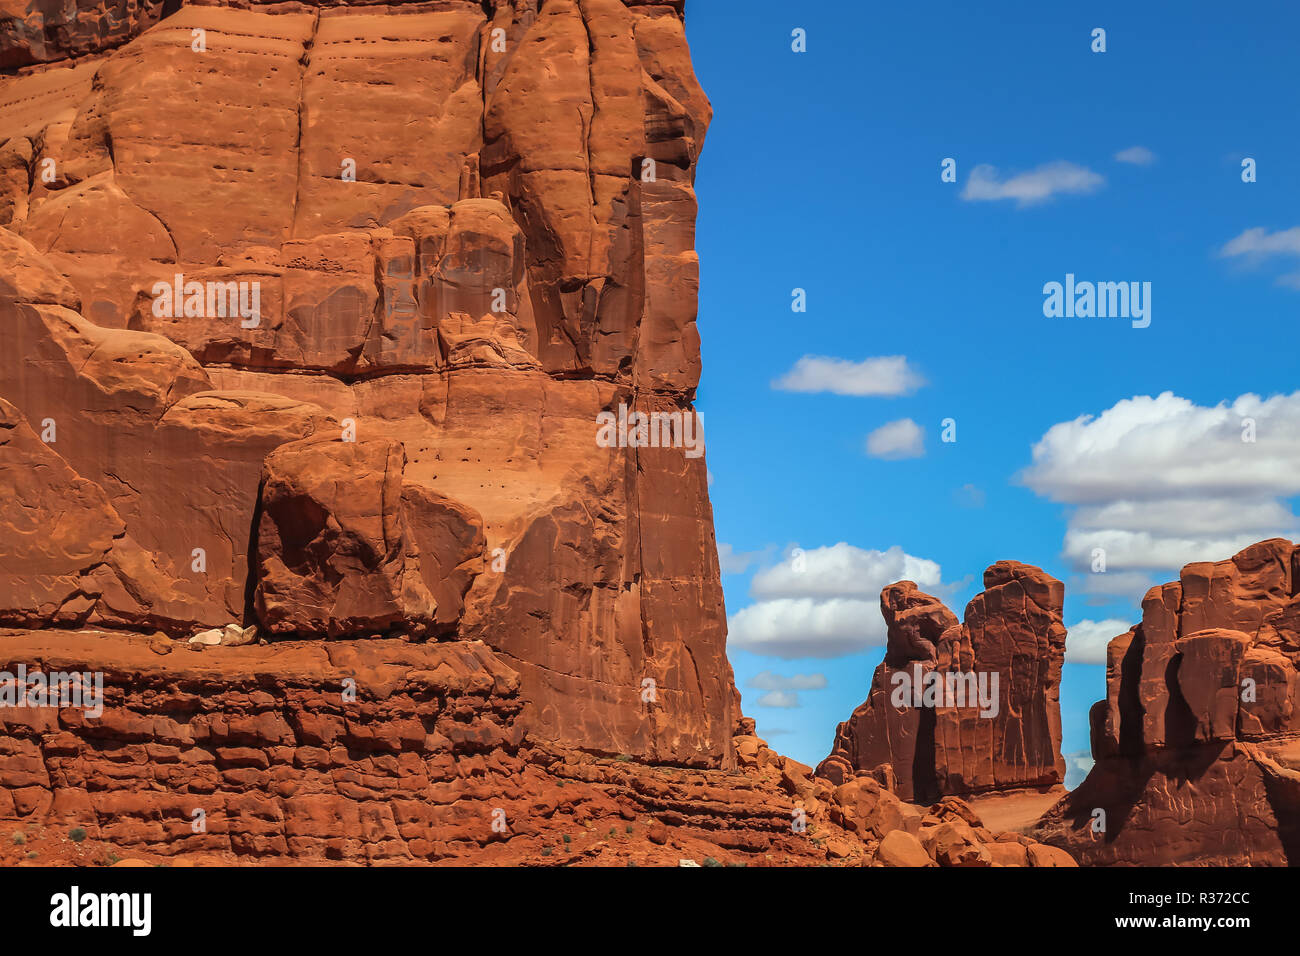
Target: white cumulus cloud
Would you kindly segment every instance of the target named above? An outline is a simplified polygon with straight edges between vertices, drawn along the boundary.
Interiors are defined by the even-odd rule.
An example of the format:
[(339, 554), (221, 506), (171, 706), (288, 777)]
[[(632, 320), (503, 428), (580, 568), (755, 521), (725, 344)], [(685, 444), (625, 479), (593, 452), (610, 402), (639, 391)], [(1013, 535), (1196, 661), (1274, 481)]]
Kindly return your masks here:
[(1284, 500), (1300, 493), (1300, 392), (1265, 399), (1251, 393), (1207, 407), (1167, 392), (1156, 397), (1140, 396), (1120, 401), (1097, 416), (1087, 415), (1052, 426), (1033, 448), (1033, 464), (1020, 475), (1022, 482), (1042, 496), (1072, 506), (1064, 544), (1064, 555), (1079, 572), (1093, 572), (1097, 548), (1103, 550), (1106, 574), (1131, 575), (1144, 571), (1172, 572), (1193, 561), (1225, 559), (1250, 543), (1272, 536), (1295, 537), (1300, 522)]
[(1063, 755), (1067, 768), (1066, 778), (1064, 782), (1067, 789), (1074, 789), (1082, 783), (1094, 765), (1094, 761), (1089, 751), (1082, 751)]
[(988, 201), (1013, 200), (1021, 207), (1048, 201), (1058, 194), (1086, 194), (1100, 189), (1105, 183), (1104, 177), (1084, 167), (1065, 161), (1057, 161), (1038, 166), (1031, 170), (1002, 178), (996, 168), (986, 164), (978, 165), (972, 170), (960, 198), (969, 201)]
[(758, 572), (751, 583), (751, 596), (763, 599), (811, 597), (821, 599), (836, 597), (863, 598), (878, 603), (880, 591), (886, 586), (899, 580), (913, 580), (923, 589), (941, 587), (941, 569), (939, 563), (910, 555), (897, 545), (884, 551), (863, 549), (840, 541), (835, 545), (806, 550), (792, 549), (782, 562)]
[(924, 430), (910, 417), (886, 423), (873, 431), (867, 437), (865, 443), (866, 453), (872, 457), (888, 460), (899, 460), (924, 456)]
[(931, 593), (943, 591), (939, 564), (909, 555), (896, 546), (884, 551), (862, 549), (843, 542), (810, 550), (792, 549), (781, 563), (759, 571), (753, 578), (750, 594), (757, 602), (729, 616), (729, 647), (786, 659), (839, 657), (885, 644), (886, 628), (879, 610), (879, 593), (886, 585), (909, 578)]
[(895, 396), (909, 394), (925, 384), (923, 377), (909, 365), (906, 356), (888, 356), (869, 358), (857, 362), (840, 358), (811, 355), (804, 355), (786, 374), (772, 382), (772, 387), (779, 390), (808, 393), (829, 392), (834, 394), (852, 396)]

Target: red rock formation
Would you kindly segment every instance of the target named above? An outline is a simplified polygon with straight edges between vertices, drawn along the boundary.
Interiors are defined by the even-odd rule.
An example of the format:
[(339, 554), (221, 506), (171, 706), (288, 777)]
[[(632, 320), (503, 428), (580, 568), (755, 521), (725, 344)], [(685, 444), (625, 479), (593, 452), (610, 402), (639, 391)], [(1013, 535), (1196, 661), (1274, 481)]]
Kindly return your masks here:
[[(24, 838), (0, 843), (0, 861), (101, 862), (126, 854), (154, 862), (318, 861), (379, 862), (1047, 865), (1053, 856), (1030, 839), (993, 834), (965, 804), (914, 809), (866, 779), (836, 787), (768, 749), (743, 720), (724, 649), (724, 615), (702, 449), (599, 443), (598, 415), (625, 407), (662, 416), (681, 440), (699, 378), (692, 177), (711, 110), (691, 71), (679, 3), (602, 0), (466, 0), (322, 6), (255, 2), (184, 6), (153, 27), (156, 5), (87, 7), (72, 21), (42, 4), (0, 28), (0, 319), (9, 333), (0, 370), (0, 624), (0, 766), (0, 813)], [(50, 680), (74, 698), (31, 698)], [(87, 831), (75, 849), (59, 836), (72, 827)]]
[[(866, 772), (894, 789), (902, 799), (930, 802), (943, 795), (966, 795), (1024, 788), (1048, 788), (1062, 784), (1065, 768), (1060, 752), (1059, 688), (1066, 633), (1062, 623), (1063, 585), (1036, 567), (1003, 560), (985, 570), (984, 590), (969, 603), (963, 624), (937, 599), (920, 591), (912, 581), (899, 582), (882, 590), (881, 608), (888, 627), (886, 656), (875, 672), (867, 700), (837, 730), (833, 751), (818, 768), (818, 775), (839, 782)], [(981, 680), (988, 707), (979, 705)], [(925, 696), (926, 686), (937, 688), (933, 698)]]
[[(603, 0), (443, 0), (390, 6), (186, 5), (149, 30), (154, 7), (131, 7), (133, 27), (104, 31), (85, 18), (41, 47), (31, 24), (0, 26), (11, 66), (45, 61), (0, 79), (0, 248), (15, 268), (0, 275), (0, 319), (12, 333), (0, 362), (0, 395), (37, 435), (48, 418), (58, 435), (47, 447), (75, 481), (100, 489), (98, 537), (71, 541), (55, 576), (38, 578), (16, 554), (0, 556), (0, 619), (15, 624), (143, 626), (184, 638), (198, 629), (258, 622), (266, 633), (361, 639), (384, 633), (484, 640), (522, 674), (526, 723), (541, 739), (594, 751), (704, 766), (730, 766), (734, 702), (704, 460), (674, 448), (602, 448), (595, 442), (597, 414), (625, 406), (688, 415), (699, 375), (692, 177), (711, 110), (692, 73), (679, 7)], [(358, 458), (319, 458), (355, 437)], [(134, 546), (129, 587), (117, 569)], [(282, 448), (308, 438), (312, 452)]]
[(56, 61), (72, 56), (83, 56), (124, 43), (155, 23), (164, 15), (165, 0), (76, 0), (72, 4), (55, 0), (0, 0), (0, 70)]
[(1091, 708), (1094, 766), (1083, 783), (1044, 817), (1035, 832), (1092, 864), (1282, 865), (1300, 860), (1300, 726), (1296, 692), (1300, 651), (1300, 549), (1279, 538), (1251, 545), (1228, 561), (1189, 564), (1176, 581), (1150, 590), (1142, 603), (1143, 621), (1108, 646), (1107, 698)]
[[(765, 865), (1070, 865), (1026, 836), (993, 833), (959, 800), (924, 810), (904, 804), (869, 779), (837, 788), (813, 777), (810, 769), (772, 752), (744, 725), (735, 739), (740, 772), (644, 764), (552, 747), (524, 733), (520, 676), (480, 642), (292, 641), (242, 647), (180, 647), (165, 638), (92, 631), (0, 631), (0, 672), (11, 679), (20, 665), (54, 675), (97, 668), (102, 677), (102, 714), (92, 715), (89, 695), (72, 707), (0, 707), (0, 818), (17, 822), (25, 839), (0, 843), (0, 862), (15, 862), (36, 851), (38, 862), (94, 862), (123, 857), (175, 864), (277, 861), (589, 865), (717, 863)], [(84, 845), (58, 839), (76, 826), (87, 831)]]
[(283, 445), (267, 456), (261, 486), (255, 605), (258, 618), (271, 633), (347, 635), (393, 629), (423, 638), (439, 628), (454, 628), (461, 616), (463, 596), (484, 565), (481, 516), (425, 487), (404, 484), (405, 452), (400, 442), (375, 439), (352, 442), (332, 439), (299, 441)]

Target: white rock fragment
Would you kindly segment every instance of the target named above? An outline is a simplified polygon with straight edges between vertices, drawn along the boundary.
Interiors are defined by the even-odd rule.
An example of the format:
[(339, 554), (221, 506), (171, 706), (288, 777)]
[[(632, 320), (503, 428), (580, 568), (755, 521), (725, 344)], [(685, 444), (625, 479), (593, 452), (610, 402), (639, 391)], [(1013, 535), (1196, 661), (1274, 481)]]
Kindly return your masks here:
[(208, 646), (213, 646), (218, 645), (222, 642), (223, 631), (219, 628), (209, 629), (196, 634), (189, 639), (188, 643), (193, 644), (200, 644)]
[(244, 629), (238, 625), (230, 624), (225, 627), (220, 643), (224, 646), (240, 646), (252, 644), (256, 641), (257, 629), (255, 625)]
[(256, 625), (245, 628), (235, 624), (229, 624), (221, 628), (214, 628), (197, 633), (189, 639), (188, 643), (210, 646), (240, 646), (254, 643), (257, 638), (257, 629)]

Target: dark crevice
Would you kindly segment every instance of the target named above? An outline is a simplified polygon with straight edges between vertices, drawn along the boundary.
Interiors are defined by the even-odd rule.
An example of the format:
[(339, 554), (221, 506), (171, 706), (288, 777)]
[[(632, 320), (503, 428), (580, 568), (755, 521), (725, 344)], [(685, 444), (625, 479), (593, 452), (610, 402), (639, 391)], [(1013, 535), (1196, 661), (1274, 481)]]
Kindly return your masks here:
[(255, 605), (255, 595), (258, 582), (258, 546), (259, 530), (262, 513), (263, 492), (265, 483), (264, 478), (259, 483), (252, 516), (250, 523), (248, 545), (246, 551), (246, 573), (244, 595), (243, 626), (247, 627), (258, 623)]
[(917, 728), (916, 746), (913, 754), (912, 777), (912, 801), (925, 804), (936, 802), (941, 796), (935, 766), (937, 712), (933, 707), (920, 707)]

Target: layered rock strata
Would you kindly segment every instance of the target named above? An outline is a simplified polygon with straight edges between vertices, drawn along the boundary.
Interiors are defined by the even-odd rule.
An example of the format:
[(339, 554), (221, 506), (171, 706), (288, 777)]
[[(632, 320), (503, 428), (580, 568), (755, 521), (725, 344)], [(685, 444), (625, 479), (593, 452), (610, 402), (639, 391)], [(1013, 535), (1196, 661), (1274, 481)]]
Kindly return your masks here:
[[(960, 800), (926, 809), (910, 807), (869, 779), (837, 788), (813, 777), (810, 769), (769, 750), (746, 720), (736, 730), (736, 770), (647, 765), (627, 758), (605, 758), (532, 740), (524, 731), (520, 675), (481, 642), (411, 643), (399, 640), (290, 641), (241, 647), (178, 646), (163, 635), (124, 637), (120, 632), (0, 630), (0, 674), (12, 682), (23, 666), (30, 706), (0, 707), (0, 817), (24, 839), (0, 841), (0, 859), (9, 862), (102, 862), (128, 858), (172, 865), (274, 862), (390, 864), (699, 865), (1072, 865), (1069, 856), (1021, 835), (993, 833)], [(35, 673), (66, 683), (92, 670), (99, 676), (62, 707), (43, 706)]]

